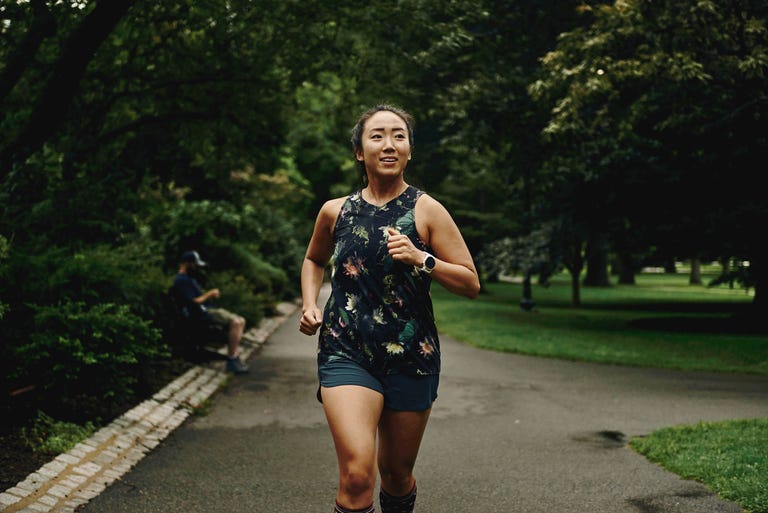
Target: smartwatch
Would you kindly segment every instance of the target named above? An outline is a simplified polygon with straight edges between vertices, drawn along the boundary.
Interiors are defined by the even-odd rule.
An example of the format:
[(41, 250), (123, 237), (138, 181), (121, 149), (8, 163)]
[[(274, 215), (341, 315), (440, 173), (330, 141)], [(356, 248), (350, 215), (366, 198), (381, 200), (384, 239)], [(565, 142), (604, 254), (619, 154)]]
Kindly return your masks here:
[(436, 264), (436, 261), (434, 256), (426, 252), (425, 253), (425, 257), (421, 266), (418, 270), (428, 274), (432, 272)]

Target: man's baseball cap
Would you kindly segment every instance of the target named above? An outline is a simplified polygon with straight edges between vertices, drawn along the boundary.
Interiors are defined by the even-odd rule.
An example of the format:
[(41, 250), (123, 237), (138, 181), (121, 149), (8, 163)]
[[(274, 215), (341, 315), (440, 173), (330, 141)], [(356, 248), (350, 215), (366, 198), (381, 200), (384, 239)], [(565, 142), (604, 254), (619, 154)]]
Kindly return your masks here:
[(208, 264), (201, 259), (197, 251), (188, 251), (183, 253), (181, 257), (181, 262), (186, 262), (193, 263), (197, 265), (202, 267)]

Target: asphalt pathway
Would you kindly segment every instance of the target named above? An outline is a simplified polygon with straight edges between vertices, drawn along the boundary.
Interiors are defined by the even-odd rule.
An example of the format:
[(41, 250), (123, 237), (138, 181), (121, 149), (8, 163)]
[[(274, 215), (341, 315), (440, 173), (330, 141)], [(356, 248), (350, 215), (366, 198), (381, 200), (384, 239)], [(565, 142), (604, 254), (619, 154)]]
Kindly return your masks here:
[[(742, 512), (736, 504), (720, 499), (701, 484), (683, 479), (651, 463), (627, 447), (628, 440), (668, 425), (768, 416), (768, 377), (676, 372), (552, 360), (478, 350), (442, 336), (443, 368), (440, 388), (416, 467), (419, 490), (416, 513), (455, 513), (489, 511), (540, 513), (689, 513)], [(212, 398), (207, 412), (187, 419), (123, 477), (77, 511), (88, 513), (298, 512), (330, 513), (337, 483), (335, 452), (320, 405), (316, 400), (315, 339), (298, 333), (298, 312), (293, 313), (250, 361), (252, 373), (234, 378)]]

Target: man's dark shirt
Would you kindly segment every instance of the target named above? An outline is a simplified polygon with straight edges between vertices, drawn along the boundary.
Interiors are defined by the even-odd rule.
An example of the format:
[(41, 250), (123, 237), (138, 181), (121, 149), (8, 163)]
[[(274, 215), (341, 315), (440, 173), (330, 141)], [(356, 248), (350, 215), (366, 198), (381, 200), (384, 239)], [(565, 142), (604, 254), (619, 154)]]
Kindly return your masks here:
[(195, 279), (184, 273), (177, 273), (172, 287), (176, 298), (180, 303), (181, 308), (186, 310), (186, 314), (191, 320), (204, 321), (210, 320), (210, 317), (204, 305), (195, 302), (195, 298), (202, 296), (202, 291), (199, 285)]

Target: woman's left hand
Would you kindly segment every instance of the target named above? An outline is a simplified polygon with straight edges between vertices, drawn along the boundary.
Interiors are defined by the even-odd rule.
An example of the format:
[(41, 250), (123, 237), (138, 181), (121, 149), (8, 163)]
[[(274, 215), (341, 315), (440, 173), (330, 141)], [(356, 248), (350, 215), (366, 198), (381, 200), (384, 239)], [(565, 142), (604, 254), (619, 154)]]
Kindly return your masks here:
[(387, 245), (390, 256), (395, 260), (408, 265), (420, 266), (423, 262), (424, 258), (424, 252), (416, 248), (410, 238), (406, 235), (404, 235), (392, 227), (387, 227), (388, 239)]

